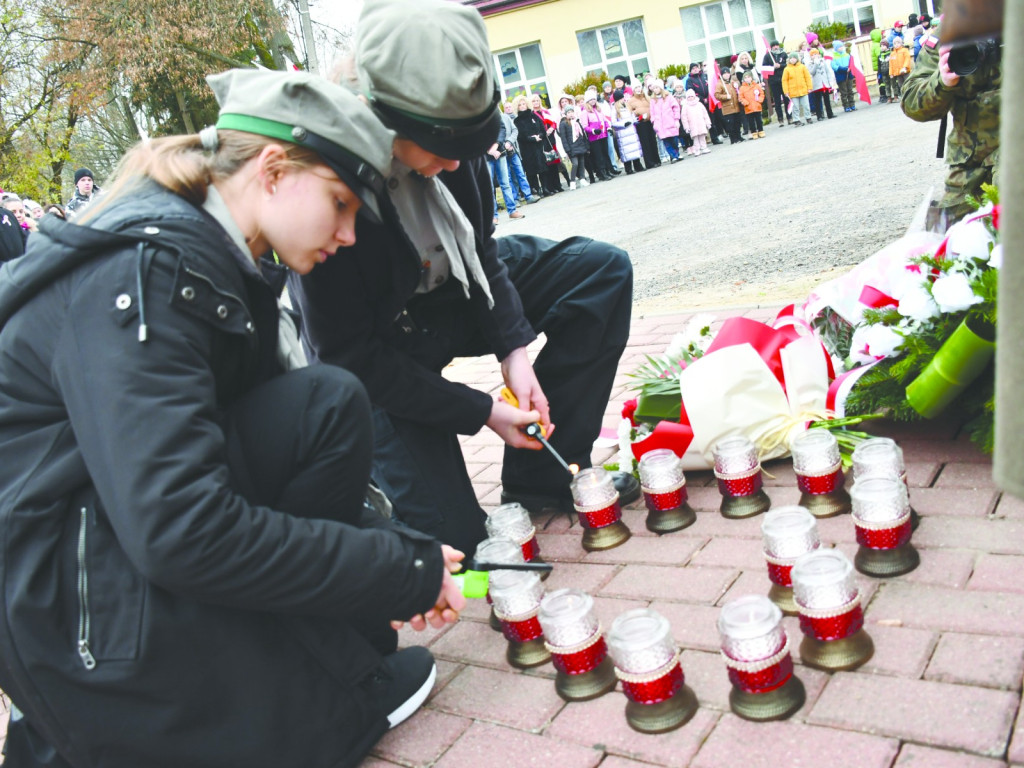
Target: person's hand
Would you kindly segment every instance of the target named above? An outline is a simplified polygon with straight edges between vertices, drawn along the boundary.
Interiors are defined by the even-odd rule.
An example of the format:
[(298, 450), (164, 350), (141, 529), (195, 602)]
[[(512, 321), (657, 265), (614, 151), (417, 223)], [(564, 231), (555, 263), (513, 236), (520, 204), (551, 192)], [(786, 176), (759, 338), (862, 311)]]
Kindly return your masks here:
[(549, 405), (546, 397), (538, 381), (525, 347), (518, 347), (511, 352), (501, 361), (501, 371), (505, 383), (518, 400), (520, 408), (526, 410), (536, 410), (540, 415), (540, 421), (548, 435), (551, 431)]
[(494, 159), (498, 159), (501, 157), (501, 153), (498, 149), (497, 143), (495, 143), (485, 152)]
[[(464, 553), (442, 543), (441, 547), (444, 564), (441, 588), (434, 607), (425, 613), (416, 615), (408, 620), (409, 627), (416, 631), (422, 631), (429, 625), (435, 628), (441, 628), (447, 623), (453, 623), (458, 620), (459, 614), (465, 607), (466, 599), (451, 574), (460, 571)], [(396, 620), (391, 622), (391, 627), (396, 630), (401, 629), (405, 622)]]
[(940, 52), (938, 66), (938, 70), (941, 82), (948, 87), (953, 87), (957, 86), (960, 80), (960, 76), (951, 70), (949, 67), (948, 61), (951, 50), (951, 46), (947, 45), (940, 46)]
[(514, 145), (510, 142), (506, 141), (505, 146), (507, 151), (511, 152), (514, 151)]

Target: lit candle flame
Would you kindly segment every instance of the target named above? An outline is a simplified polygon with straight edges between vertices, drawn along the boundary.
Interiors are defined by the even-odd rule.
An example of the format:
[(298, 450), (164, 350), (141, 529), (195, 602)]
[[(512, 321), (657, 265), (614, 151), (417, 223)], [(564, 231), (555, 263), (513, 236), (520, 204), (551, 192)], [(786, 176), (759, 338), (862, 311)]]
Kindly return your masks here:
[(574, 475), (578, 473), (580, 469), (579, 465), (574, 463), (569, 465), (569, 471)]

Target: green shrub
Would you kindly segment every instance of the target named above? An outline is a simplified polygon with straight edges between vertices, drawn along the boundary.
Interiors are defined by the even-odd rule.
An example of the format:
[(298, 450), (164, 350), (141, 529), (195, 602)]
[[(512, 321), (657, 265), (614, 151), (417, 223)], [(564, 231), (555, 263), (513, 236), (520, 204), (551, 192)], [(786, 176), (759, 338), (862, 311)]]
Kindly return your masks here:
[[(603, 90), (603, 83), (613, 79), (604, 72), (588, 74), (578, 80), (565, 85), (562, 92), (574, 96), (583, 94), (589, 87), (594, 86), (600, 94)], [(558, 99), (556, 95), (553, 99)]]
[(830, 44), (835, 40), (845, 38), (853, 33), (853, 28), (845, 23), (837, 21), (832, 23), (824, 22), (817, 22), (810, 24), (805, 31), (817, 35), (821, 44), (826, 45)]
[(657, 74), (658, 78), (664, 81), (670, 76), (674, 76), (681, 79), (686, 77), (689, 73), (689, 69), (688, 65), (682, 64), (671, 64), (659, 69)]

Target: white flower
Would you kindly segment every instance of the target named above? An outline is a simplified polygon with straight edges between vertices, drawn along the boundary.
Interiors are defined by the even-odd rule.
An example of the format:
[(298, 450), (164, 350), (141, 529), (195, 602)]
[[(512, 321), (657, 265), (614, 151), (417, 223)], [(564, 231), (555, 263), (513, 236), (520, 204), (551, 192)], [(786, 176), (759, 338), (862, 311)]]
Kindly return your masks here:
[(896, 352), (903, 343), (903, 337), (891, 328), (883, 325), (864, 325), (857, 328), (854, 332), (851, 343), (851, 357), (854, 362), (861, 364), (870, 363), (882, 358), (895, 356)]
[(912, 285), (908, 285), (900, 299), (897, 310), (900, 314), (921, 323), (926, 322), (939, 314), (939, 308), (922, 282), (918, 281)]
[(684, 331), (674, 335), (665, 353), (666, 357), (671, 360), (679, 360), (685, 352), (697, 349), (705, 351), (713, 339), (712, 334), (702, 335), (701, 331), (705, 328), (709, 328), (715, 320), (715, 316), (708, 314), (699, 314), (690, 319)]
[(680, 358), (683, 351), (687, 349), (691, 341), (686, 332), (680, 332), (673, 336), (665, 352), (666, 359), (675, 360)]
[(974, 293), (966, 276), (959, 273), (948, 273), (939, 277), (932, 286), (932, 295), (941, 312), (953, 312), (962, 311), (972, 305), (984, 301)]
[(618, 457), (617, 458), (620, 471), (631, 472), (633, 459), (632, 446), (631, 440), (633, 428), (629, 419), (621, 419), (618, 424), (617, 429), (617, 434), (619, 445)]
[(989, 265), (991, 268), (1000, 269), (1002, 265), (1003, 255), (1003, 249), (1002, 244), (996, 244), (993, 248), (989, 260)]
[(956, 256), (963, 260), (970, 259), (978, 259), (986, 262), (989, 258), (989, 246), (993, 241), (990, 233), (982, 221), (972, 221), (957, 223), (949, 229), (947, 243), (947, 252)]

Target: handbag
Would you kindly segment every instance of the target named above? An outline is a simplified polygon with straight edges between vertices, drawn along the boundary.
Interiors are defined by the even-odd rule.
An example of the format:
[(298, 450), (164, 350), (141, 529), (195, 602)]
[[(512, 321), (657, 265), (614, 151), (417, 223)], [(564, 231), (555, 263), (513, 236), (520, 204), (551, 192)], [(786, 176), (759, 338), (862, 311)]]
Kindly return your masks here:
[(547, 165), (557, 165), (562, 161), (556, 147), (552, 146), (549, 139), (545, 137), (543, 152), (544, 160)]

